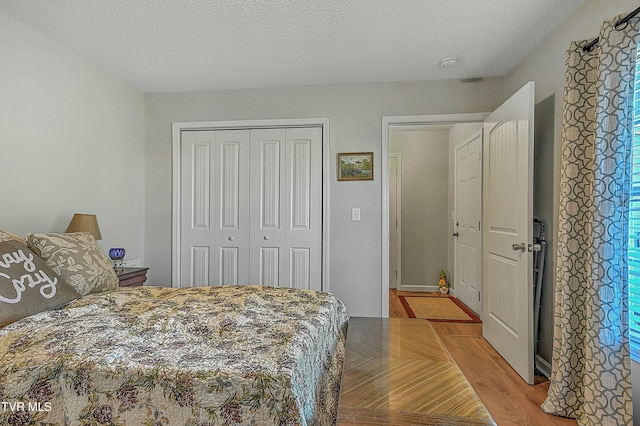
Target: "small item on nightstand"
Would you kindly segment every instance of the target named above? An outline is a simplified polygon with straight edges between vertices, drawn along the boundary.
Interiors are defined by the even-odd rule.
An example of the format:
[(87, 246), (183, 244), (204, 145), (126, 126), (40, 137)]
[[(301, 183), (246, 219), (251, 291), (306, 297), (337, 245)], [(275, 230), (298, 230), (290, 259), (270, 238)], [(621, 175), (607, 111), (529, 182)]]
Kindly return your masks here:
[(124, 248), (111, 248), (109, 251), (109, 257), (113, 260), (114, 266), (114, 271), (119, 272), (123, 270), (123, 265), (122, 267), (124, 257), (125, 257), (126, 252)]

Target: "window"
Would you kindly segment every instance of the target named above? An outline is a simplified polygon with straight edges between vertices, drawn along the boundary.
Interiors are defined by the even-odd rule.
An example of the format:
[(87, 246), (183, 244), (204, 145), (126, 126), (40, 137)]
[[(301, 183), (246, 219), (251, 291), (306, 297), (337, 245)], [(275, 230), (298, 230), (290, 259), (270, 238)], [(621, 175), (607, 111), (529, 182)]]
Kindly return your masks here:
[(634, 92), (633, 137), (631, 183), (629, 210), (629, 240), (628, 255), (629, 277), (630, 347), (632, 359), (640, 362), (640, 47), (639, 45), (636, 67), (636, 74)]

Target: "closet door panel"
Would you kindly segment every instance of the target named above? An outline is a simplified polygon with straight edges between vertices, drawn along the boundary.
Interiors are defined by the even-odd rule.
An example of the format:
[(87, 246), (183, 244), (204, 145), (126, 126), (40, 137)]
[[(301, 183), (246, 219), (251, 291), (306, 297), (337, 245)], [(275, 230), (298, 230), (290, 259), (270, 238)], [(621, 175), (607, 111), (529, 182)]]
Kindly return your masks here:
[(210, 256), (215, 231), (212, 226), (211, 206), (212, 202), (211, 187), (215, 134), (210, 132), (200, 132), (184, 131), (181, 136), (181, 192), (182, 196), (180, 210), (181, 241), (180, 245), (181, 267), (180, 283), (181, 287), (208, 285), (211, 271), (213, 267)]
[(288, 254), (286, 258), (286, 274), (283, 281), (284, 286), (303, 289), (321, 289), (322, 231), (322, 130), (318, 128), (291, 128), (286, 131), (286, 167), (285, 171), (287, 210), (285, 216), (286, 223), (285, 238), (286, 243), (285, 248)]
[(251, 256), (250, 277), (252, 283), (274, 286), (282, 286), (281, 280), (284, 275), (284, 265), (280, 253), (285, 241), (285, 235), (283, 227), (285, 207), (285, 177), (283, 173), (284, 169), (285, 149), (285, 129), (256, 129), (251, 131), (251, 213)]
[(212, 285), (234, 285), (247, 283), (249, 279), (248, 269), (250, 261), (249, 256), (250, 235), (249, 216), (249, 175), (250, 171), (249, 158), (249, 132), (245, 130), (230, 130), (226, 131), (215, 131), (215, 161), (214, 185), (215, 190), (214, 203), (211, 208), (214, 213), (215, 235), (215, 279)]
[(247, 130), (219, 131), (199, 131), (182, 131), (181, 146), (181, 195), (181, 286), (197, 286), (235, 284), (248, 281), (249, 249), (248, 181), (249, 165), (249, 138)]

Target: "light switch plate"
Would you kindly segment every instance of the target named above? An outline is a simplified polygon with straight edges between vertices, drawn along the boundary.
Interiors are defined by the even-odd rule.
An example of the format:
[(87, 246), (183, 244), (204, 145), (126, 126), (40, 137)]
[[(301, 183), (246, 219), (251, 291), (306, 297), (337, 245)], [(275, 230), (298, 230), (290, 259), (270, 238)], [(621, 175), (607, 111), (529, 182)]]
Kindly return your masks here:
[(352, 208), (351, 211), (351, 220), (354, 221), (360, 221), (361, 216), (360, 213), (360, 208)]

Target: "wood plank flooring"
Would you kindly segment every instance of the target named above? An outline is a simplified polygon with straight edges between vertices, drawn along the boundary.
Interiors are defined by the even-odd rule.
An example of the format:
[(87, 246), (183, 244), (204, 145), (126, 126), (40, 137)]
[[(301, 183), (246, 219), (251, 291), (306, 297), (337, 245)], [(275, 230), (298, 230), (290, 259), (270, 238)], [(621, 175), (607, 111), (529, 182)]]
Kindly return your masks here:
[[(498, 425), (577, 425), (575, 420), (558, 417), (544, 413), (540, 407), (546, 396), (548, 388), (548, 380), (530, 387), (505, 361), (482, 336), (481, 324), (432, 323), (449, 352), (453, 357), (467, 379), (496, 421)], [(460, 325), (474, 326), (463, 330)]]
[(491, 416), (465, 378), (429, 322), (418, 319), (405, 319), (355, 318), (350, 318), (338, 421), (339, 425), (435, 424), (472, 425), (495, 425)]
[[(546, 396), (548, 381), (531, 386), (527, 385), (490, 345), (482, 337), (482, 324), (431, 322), (447, 352), (454, 360), (497, 425), (577, 425), (574, 420), (548, 415), (541, 410), (540, 406)], [(377, 330), (364, 330), (359, 339), (369, 340), (365, 346), (375, 347), (383, 343), (387, 349), (378, 351), (379, 360), (376, 368), (387, 371), (385, 383), (393, 382), (399, 384), (407, 381), (412, 391), (404, 397), (392, 397), (382, 383), (363, 376), (356, 379), (363, 385), (343, 390), (340, 401), (339, 425), (472, 425), (469, 420), (421, 414), (419, 405), (414, 401), (415, 393), (422, 390), (417, 384), (431, 382), (433, 378), (428, 369), (408, 368), (403, 375), (395, 376), (389, 365), (396, 359), (398, 351), (404, 351), (405, 357), (413, 358), (408, 364), (420, 365), (420, 360), (424, 360), (423, 351), (428, 351), (418, 338), (408, 341), (393, 334), (399, 330), (414, 327), (415, 319), (396, 319), (397, 326), (387, 330), (390, 336), (388, 342), (381, 341), (382, 322)], [(390, 293), (390, 318), (408, 318), (393, 289)], [(357, 408), (358, 398), (366, 400), (367, 396), (357, 394), (370, 392), (374, 389), (380, 393), (375, 402), (366, 407)], [(354, 337), (355, 333), (348, 338), (346, 363), (363, 362), (363, 352), (353, 352), (353, 362), (348, 339)], [(444, 382), (438, 387), (445, 398), (452, 394), (447, 387), (448, 383)]]

